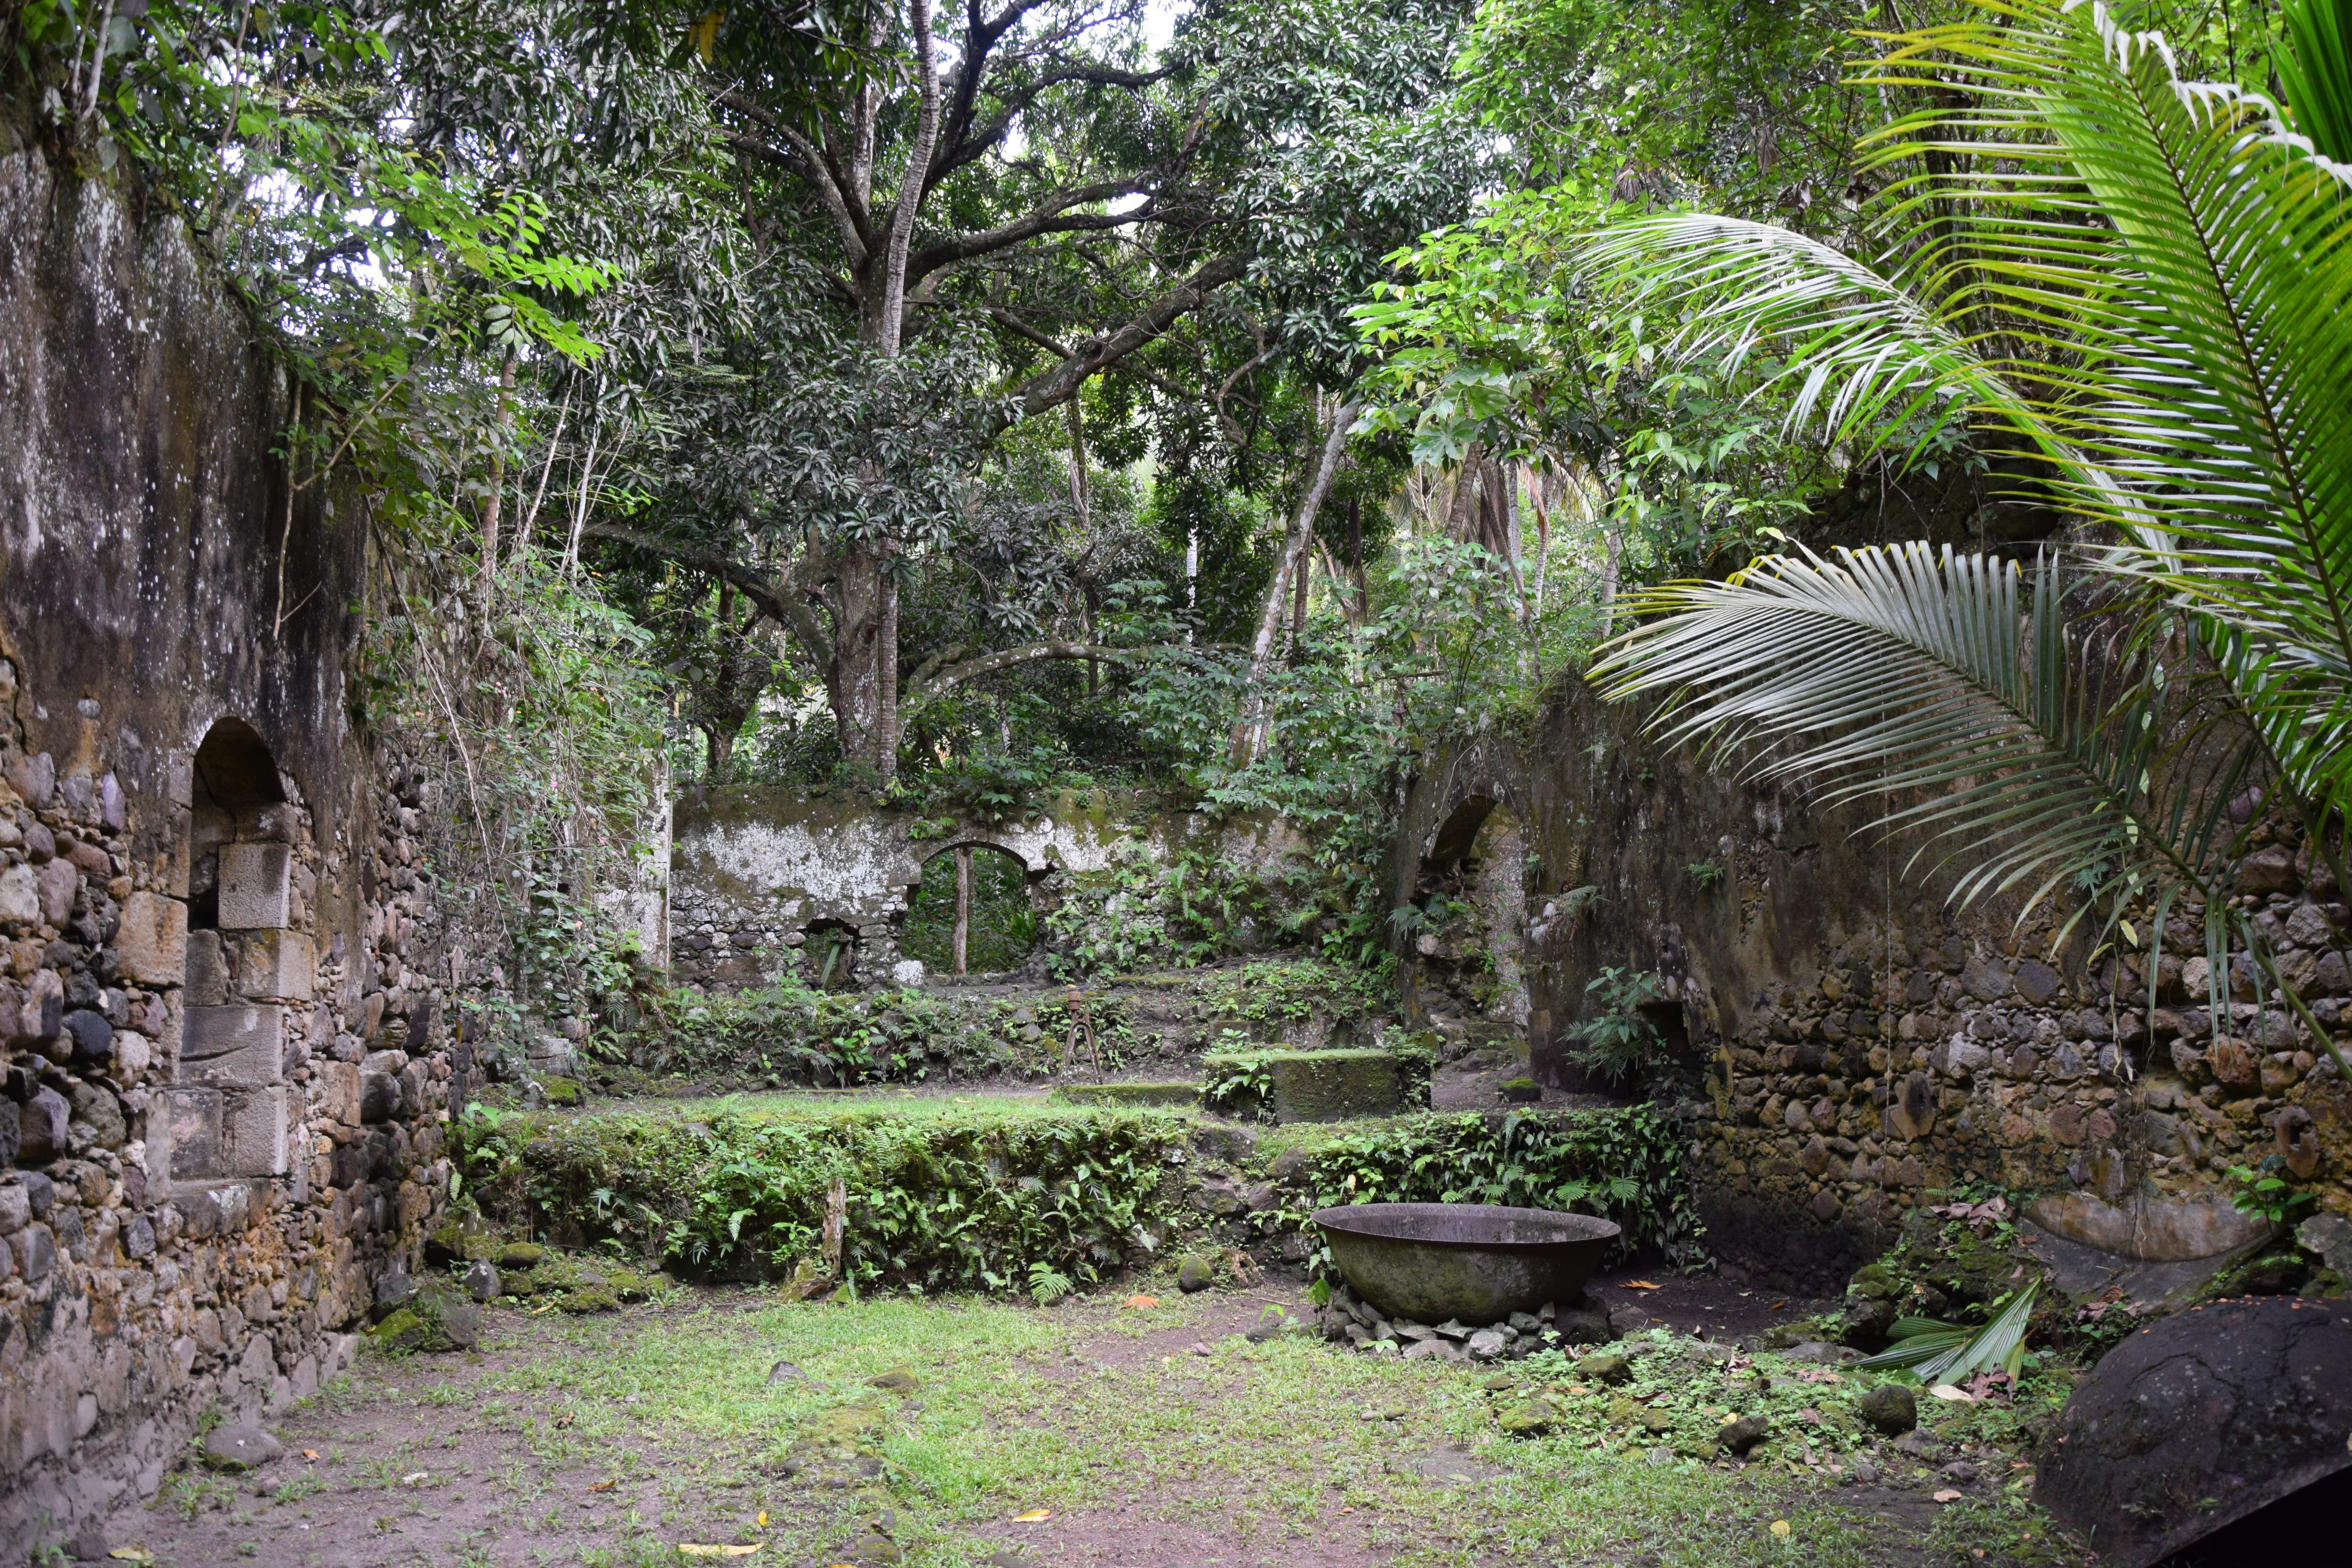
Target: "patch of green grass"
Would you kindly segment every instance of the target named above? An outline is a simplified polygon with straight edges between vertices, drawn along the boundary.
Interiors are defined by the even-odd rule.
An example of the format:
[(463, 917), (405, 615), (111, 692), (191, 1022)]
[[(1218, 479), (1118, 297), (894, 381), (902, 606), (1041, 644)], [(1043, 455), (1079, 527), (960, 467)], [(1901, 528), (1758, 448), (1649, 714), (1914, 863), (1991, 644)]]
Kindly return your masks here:
[[(771, 1472), (804, 1425), (832, 1409), (873, 1396), (867, 1379), (904, 1366), (921, 1381), (909, 1403), (891, 1402), (878, 1444), (909, 1563), (944, 1568), (978, 1560), (981, 1530), (1036, 1506), (1064, 1516), (1135, 1499), (1167, 1522), (1270, 1552), (1330, 1530), (1343, 1516), (1399, 1568), (1460, 1568), (1495, 1561), (1629, 1562), (1650, 1552), (1664, 1568), (1861, 1568), (1887, 1560), (1894, 1526), (1843, 1507), (1840, 1489), (1799, 1462), (1807, 1445), (1824, 1461), (1867, 1441), (1849, 1409), (1864, 1379), (1797, 1384), (1795, 1364), (1758, 1357), (1777, 1384), (1759, 1389), (1755, 1369), (1706, 1362), (1691, 1341), (1644, 1341), (1633, 1384), (1562, 1398), (1573, 1414), (1552, 1436), (1527, 1442), (1499, 1436), (1486, 1370), (1352, 1355), (1297, 1333), (1261, 1345), (1219, 1338), (1209, 1353), (1136, 1354), (1141, 1335), (1180, 1346), (1223, 1308), (1213, 1294), (1133, 1312), (1095, 1300), (1045, 1310), (982, 1300), (887, 1298), (810, 1306), (731, 1293), (714, 1304), (614, 1320), (536, 1320), (529, 1327), (539, 1354), (472, 1383), (485, 1407), (511, 1406), (530, 1451), (548, 1467), (587, 1463), (632, 1490), (657, 1481), (664, 1508), (657, 1527), (583, 1561), (622, 1565), (674, 1558), (676, 1539), (720, 1539), (767, 1507), (771, 1559), (834, 1550), (849, 1516), (810, 1512), (823, 1500)], [(1962, 1557), (1982, 1546), (1992, 1561), (2068, 1562), (2027, 1554), (2047, 1529), (2016, 1489), (1940, 1514), (1935, 1541)], [(1790, 1423), (1742, 1467), (1653, 1451), (1706, 1433), (1721, 1408), (1759, 1409)], [(2013, 1438), (2017, 1414), (1924, 1401), (1923, 1415), (1944, 1440), (1985, 1445)], [(1610, 1405), (1637, 1393), (1671, 1408), (1678, 1430), (1664, 1437), (1609, 1419)], [(1452, 1450), (1493, 1473), (1466, 1489), (1423, 1480), (1412, 1465)], [(1520, 1388), (1568, 1377), (1563, 1368), (1520, 1363)], [(561, 1526), (555, 1500), (539, 1495), (527, 1506), (546, 1530)], [(770, 1383), (777, 1361), (800, 1369)]]

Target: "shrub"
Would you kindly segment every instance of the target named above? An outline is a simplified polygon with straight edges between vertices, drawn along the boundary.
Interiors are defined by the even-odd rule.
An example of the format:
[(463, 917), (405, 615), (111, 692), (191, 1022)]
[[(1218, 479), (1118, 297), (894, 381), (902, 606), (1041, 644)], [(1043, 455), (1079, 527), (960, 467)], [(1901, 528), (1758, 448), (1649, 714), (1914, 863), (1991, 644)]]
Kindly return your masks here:
[[(1619, 1258), (1651, 1253), (1679, 1268), (1706, 1264), (1705, 1230), (1687, 1176), (1682, 1136), (1674, 1120), (1649, 1105), (1607, 1110), (1433, 1113), (1389, 1122), (1315, 1146), (1307, 1167), (1290, 1184), (1293, 1198), (1266, 1221), (1273, 1229), (1307, 1230), (1308, 1215), (1318, 1208), (1369, 1202), (1464, 1202), (1564, 1210), (1598, 1215), (1620, 1225)], [(1330, 1266), (1327, 1248), (1311, 1255), (1318, 1276)]]
[(920, 1119), (872, 1111), (768, 1115), (728, 1110), (694, 1121), (674, 1114), (556, 1118), (488, 1113), (475, 1107), (459, 1124), (467, 1184), (487, 1215), (581, 1243), (607, 1241), (691, 1273), (739, 1279), (779, 1278), (817, 1250), (829, 1185), (839, 1177), (849, 1194), (844, 1272), (857, 1285), (1030, 1293), (1037, 1267), (1083, 1285), (1120, 1262), (1141, 1227), (1174, 1213), (1181, 1184), (1162, 1181), (1186, 1130), (1181, 1117), (1150, 1110), (1068, 1110), (1047, 1117), (987, 1111)]

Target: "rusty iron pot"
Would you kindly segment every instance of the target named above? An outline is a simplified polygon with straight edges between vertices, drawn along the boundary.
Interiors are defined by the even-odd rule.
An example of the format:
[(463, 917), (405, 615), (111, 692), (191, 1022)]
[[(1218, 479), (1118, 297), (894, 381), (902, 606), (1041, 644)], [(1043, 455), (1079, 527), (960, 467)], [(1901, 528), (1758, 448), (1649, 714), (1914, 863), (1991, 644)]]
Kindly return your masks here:
[(1334, 1262), (1356, 1294), (1391, 1316), (1434, 1325), (1452, 1318), (1466, 1324), (1487, 1324), (1549, 1302), (1574, 1302), (1621, 1233), (1618, 1225), (1604, 1219), (1559, 1211), (1461, 1204), (1375, 1204), (1326, 1208), (1311, 1216), (1326, 1237)]

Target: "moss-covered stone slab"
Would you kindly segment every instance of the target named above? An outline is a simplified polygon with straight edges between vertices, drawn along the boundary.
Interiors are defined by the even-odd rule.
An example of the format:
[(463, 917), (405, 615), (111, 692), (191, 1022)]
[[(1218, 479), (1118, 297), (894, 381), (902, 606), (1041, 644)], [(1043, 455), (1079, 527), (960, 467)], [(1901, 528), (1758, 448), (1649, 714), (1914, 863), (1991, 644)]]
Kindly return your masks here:
[(1211, 1055), (1204, 1063), (1210, 1082), (1232, 1082), (1245, 1077), (1262, 1105), (1269, 1105), (1276, 1123), (1321, 1122), (1395, 1115), (1405, 1108), (1404, 1088), (1396, 1058), (1381, 1048), (1319, 1050), (1264, 1050)]
[(1053, 1098), (1060, 1102), (1078, 1106), (1156, 1107), (1191, 1106), (1198, 1103), (1204, 1087), (1199, 1083), (1115, 1083), (1063, 1085), (1055, 1089)]

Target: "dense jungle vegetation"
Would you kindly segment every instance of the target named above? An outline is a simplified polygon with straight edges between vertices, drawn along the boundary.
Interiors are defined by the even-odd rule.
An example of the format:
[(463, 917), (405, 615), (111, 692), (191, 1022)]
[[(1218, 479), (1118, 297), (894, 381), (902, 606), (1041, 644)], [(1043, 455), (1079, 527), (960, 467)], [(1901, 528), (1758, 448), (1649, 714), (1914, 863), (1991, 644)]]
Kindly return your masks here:
[(1362, 893), (1402, 773), (1442, 735), (1517, 721), (1596, 658), (1621, 691), (1700, 692), (1688, 732), (1799, 739), (1794, 767), (1953, 792), (1933, 817), (1990, 884), (2062, 890), (2115, 930), (2151, 900), (2190, 899), (2221, 941), (2250, 788), (2317, 825), (2344, 805), (2352, 552), (2348, 10), (2326, 0), (2095, 6), (2048, 0), (1032, 0), (469, 5), (431, 0), (21, 0), (4, 41), (45, 133), (86, 170), (175, 205), (295, 373), (291, 471), (356, 497), (387, 563), (371, 718), (460, 754), (470, 806), (446, 846), (509, 923), (520, 970), (579, 976), (594, 942), (549, 857), (626, 858), (644, 803), (679, 779), (790, 781), (986, 813), (1059, 784), (1140, 784), (1290, 813)]

